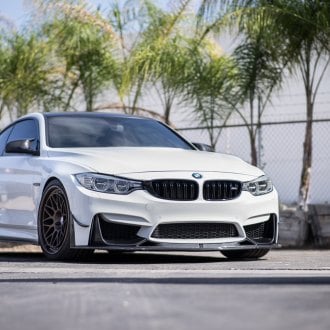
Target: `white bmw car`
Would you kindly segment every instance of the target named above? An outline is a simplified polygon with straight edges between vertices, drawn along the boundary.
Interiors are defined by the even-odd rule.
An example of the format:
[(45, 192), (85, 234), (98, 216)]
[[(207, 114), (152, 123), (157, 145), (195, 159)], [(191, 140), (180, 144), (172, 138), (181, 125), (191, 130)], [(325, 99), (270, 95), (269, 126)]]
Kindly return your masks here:
[(246, 163), (237, 157), (216, 153), (201, 151), (163, 123), (152, 119), (122, 115), (80, 112), (76, 113), (38, 113), (25, 116), (4, 129), (0, 136), (0, 240), (28, 242), (40, 245), (45, 255), (53, 259), (74, 259), (83, 257), (98, 249), (124, 251), (219, 251), (228, 258), (260, 258), (278, 243), (278, 195), (270, 180), (261, 170)]

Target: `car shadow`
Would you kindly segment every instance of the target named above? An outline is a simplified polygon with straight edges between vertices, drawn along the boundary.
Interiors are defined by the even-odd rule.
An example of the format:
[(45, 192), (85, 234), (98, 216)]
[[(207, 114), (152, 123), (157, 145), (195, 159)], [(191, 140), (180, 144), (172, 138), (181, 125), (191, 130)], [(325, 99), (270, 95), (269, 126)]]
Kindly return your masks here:
[[(4, 262), (21, 262), (36, 263), (40, 262), (45, 263), (77, 263), (82, 264), (86, 263), (91, 264), (175, 264), (186, 263), (190, 264), (203, 263), (236, 262), (226, 258), (216, 251), (213, 256), (200, 254), (183, 254), (169, 253), (161, 252), (163, 253), (125, 252), (97, 252), (87, 259), (83, 259), (71, 261), (54, 261), (47, 258), (40, 252), (0, 252), (0, 264)], [(245, 261), (247, 262), (252, 260), (244, 259), (239, 262)], [(263, 261), (260, 258), (258, 262)]]

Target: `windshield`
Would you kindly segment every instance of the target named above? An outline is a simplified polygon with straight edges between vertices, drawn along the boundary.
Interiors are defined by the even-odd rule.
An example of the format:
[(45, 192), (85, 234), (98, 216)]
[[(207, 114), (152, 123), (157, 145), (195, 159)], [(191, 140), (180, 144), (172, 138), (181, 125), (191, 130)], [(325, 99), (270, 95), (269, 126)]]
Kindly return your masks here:
[(57, 115), (57, 116), (47, 116), (47, 125), (48, 131), (47, 138), (49, 146), (55, 148), (74, 148), (97, 147), (163, 147), (189, 149), (194, 149), (191, 145), (166, 126), (157, 121), (148, 119), (128, 117), (95, 116)]

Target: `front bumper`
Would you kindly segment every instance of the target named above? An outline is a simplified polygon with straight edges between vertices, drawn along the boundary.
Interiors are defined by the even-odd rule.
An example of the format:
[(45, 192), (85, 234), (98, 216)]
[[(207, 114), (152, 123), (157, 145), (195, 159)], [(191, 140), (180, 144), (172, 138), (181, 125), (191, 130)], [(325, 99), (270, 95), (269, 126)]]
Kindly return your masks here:
[(244, 238), (233, 242), (210, 243), (210, 240), (204, 239), (203, 243), (199, 242), (183, 243), (155, 242), (137, 235), (139, 231), (139, 227), (135, 226), (112, 224), (108, 223), (102, 216), (96, 216), (93, 222), (88, 245), (89, 248), (125, 251), (210, 251), (233, 250), (258, 249), (262, 248), (267, 249), (274, 248), (277, 244), (277, 233), (278, 223), (276, 215), (272, 214), (266, 222), (252, 225), (244, 226)]
[[(100, 193), (87, 190), (76, 183), (73, 178), (71, 187), (66, 187), (70, 202), (70, 207), (74, 218), (71, 245), (74, 248), (110, 249), (114, 250), (139, 251), (208, 251), (263, 248), (267, 249), (276, 246), (278, 237), (278, 196), (275, 188), (271, 193), (256, 197), (245, 191), (236, 199), (225, 201), (205, 201), (201, 195), (195, 201), (176, 201), (159, 199), (142, 190), (135, 191), (128, 195), (117, 195)], [(190, 224), (222, 224), (235, 226), (237, 232), (234, 236), (204, 237), (164, 237), (152, 235), (159, 225), (168, 224)], [(272, 229), (267, 235), (266, 239), (255, 239), (247, 234), (247, 228), (252, 228), (269, 222)], [(124, 230), (117, 232), (116, 226)], [(257, 227), (255, 232), (260, 235)]]

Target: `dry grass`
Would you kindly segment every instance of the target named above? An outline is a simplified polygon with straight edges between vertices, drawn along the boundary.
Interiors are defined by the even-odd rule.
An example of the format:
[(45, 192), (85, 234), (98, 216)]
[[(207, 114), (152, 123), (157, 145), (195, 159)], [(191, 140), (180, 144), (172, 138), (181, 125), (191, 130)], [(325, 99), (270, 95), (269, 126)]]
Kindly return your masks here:
[(27, 244), (9, 243), (2, 243), (1, 241), (0, 246), (0, 253), (3, 252), (41, 252), (41, 250), (39, 246)]

